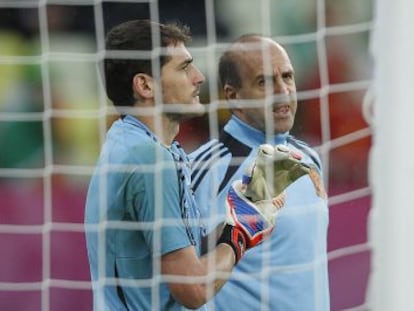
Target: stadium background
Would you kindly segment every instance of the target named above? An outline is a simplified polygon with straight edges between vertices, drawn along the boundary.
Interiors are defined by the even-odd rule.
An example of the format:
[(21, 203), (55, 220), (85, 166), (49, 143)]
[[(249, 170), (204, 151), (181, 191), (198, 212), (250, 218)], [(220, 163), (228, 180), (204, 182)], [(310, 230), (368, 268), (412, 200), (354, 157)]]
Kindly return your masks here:
[[(0, 6), (0, 244), (3, 252), (0, 258), (0, 305), (2, 310), (42, 310), (47, 304), (50, 310), (91, 310), (91, 294), (88, 284), (89, 276), (83, 232), (75, 229), (82, 226), (87, 183), (102, 141), (102, 119), (97, 112), (102, 103), (101, 91), (93, 57), (98, 52), (95, 20), (97, 7), (102, 10), (105, 30), (123, 20), (150, 16), (150, 5), (143, 3), (102, 2), (99, 6), (52, 4), (46, 6), (45, 17), (35, 1), (31, 6)], [(282, 0), (278, 1), (214, 0), (214, 27), (211, 27), (205, 0), (159, 0), (158, 5), (160, 21), (178, 20), (190, 26), (194, 37), (191, 46), (195, 60), (208, 79), (202, 90), (202, 102), (206, 103), (219, 94), (211, 94), (215, 71), (209, 67), (207, 51), (211, 42), (226, 43), (244, 32), (262, 32), (264, 12), (270, 12), (271, 35), (281, 40), (287, 48), (295, 67), (298, 90), (315, 94), (301, 99), (293, 134), (319, 149), (326, 157), (328, 191), (330, 196), (329, 265), (332, 310), (364, 310), (365, 296), (370, 268), (370, 252), (367, 243), (367, 218), (371, 204), (367, 167), (371, 136), (369, 128), (362, 115), (362, 101), (372, 75), (372, 67), (368, 50), (373, 4), (370, 0), (334, 1)], [(189, 152), (208, 138), (211, 129), (210, 115), (183, 124), (178, 139)], [(224, 109), (217, 112), (220, 127), (229, 115)], [(106, 121), (107, 126), (113, 120), (110, 116)]]

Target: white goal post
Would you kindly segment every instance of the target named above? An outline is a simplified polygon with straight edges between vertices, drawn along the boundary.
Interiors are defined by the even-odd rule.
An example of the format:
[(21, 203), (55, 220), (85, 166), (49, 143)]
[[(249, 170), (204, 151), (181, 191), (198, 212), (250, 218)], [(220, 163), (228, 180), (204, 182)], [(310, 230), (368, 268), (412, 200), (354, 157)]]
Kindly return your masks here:
[[(219, 106), (216, 71), (217, 58), (232, 39), (243, 33), (254, 32), (270, 35), (287, 47), (294, 63), (296, 80), (300, 94), (302, 119), (297, 118), (296, 125), (305, 120), (299, 133), (315, 139), (309, 143), (321, 152), (327, 184), (330, 188), (330, 247), (328, 254), (330, 269), (331, 311), (414, 310), (410, 281), (414, 279), (414, 250), (409, 247), (414, 228), (410, 227), (414, 214), (409, 197), (410, 175), (414, 168), (409, 155), (414, 152), (410, 134), (414, 132), (411, 111), (410, 93), (414, 50), (412, 11), (414, 0), (288, 0), (188, 0), (192, 14), (173, 16), (187, 24), (189, 15), (196, 20), (191, 48), (195, 63), (208, 78), (204, 90), (210, 101), (209, 128), (199, 132), (215, 137), (226, 114)], [(111, 18), (122, 18), (125, 13), (142, 13), (137, 7), (148, 6), (148, 14), (155, 19), (164, 11), (166, 4), (186, 2), (170, 0), (0, 0), (0, 241), (3, 251), (0, 261), (0, 309), (26, 310), (91, 310), (91, 285), (84, 240), (83, 211), (83, 192), (94, 168), (95, 156), (115, 112), (108, 103), (95, 65), (104, 57), (104, 36), (110, 25)], [(375, 96), (375, 111), (371, 130), (360, 115), (361, 97), (372, 82), (367, 73), (367, 42), (372, 27), (371, 4), (377, 1), (375, 32), (371, 47), (376, 69), (372, 92)], [(5, 164), (6, 145), (20, 140), (16, 130), (34, 125), (39, 128), (39, 151), (25, 154), (18, 166)], [(59, 30), (59, 12), (64, 17), (88, 21), (89, 33), (83, 23), (79, 28)], [(179, 143), (198, 146), (204, 138), (187, 129), (188, 135)], [(373, 190), (375, 207), (371, 212), (369, 242), (366, 236), (366, 212), (370, 208), (371, 186)], [(370, 165), (370, 186), (365, 179), (371, 133), (375, 133)], [(22, 28), (31, 33), (28, 38), (18, 29), (10, 29), (16, 21), (10, 16), (19, 16)], [(353, 158), (360, 143), (365, 149), (358, 162)], [(204, 8), (203, 18), (197, 19), (196, 6)], [(368, 300), (365, 295), (366, 281), (371, 273)], [(33, 129), (25, 138), (35, 141)], [(34, 107), (36, 99), (33, 94), (40, 96), (39, 107)], [(339, 156), (346, 157), (346, 165), (337, 160)], [(371, 269), (369, 255), (372, 246), (373, 252)], [(342, 121), (352, 119), (354, 127)], [(14, 156), (9, 159), (14, 163), (21, 158)], [(125, 10), (125, 5), (135, 6), (130, 10)], [(354, 183), (349, 188), (344, 179)], [(112, 11), (107, 8), (118, 7), (124, 8)], [(337, 178), (329, 183), (332, 174)]]
[(376, 71), (374, 77), (374, 137), (371, 158), (371, 183), (373, 190), (373, 206), (370, 222), (370, 240), (373, 248), (372, 257), (372, 268), (369, 295), (370, 305), (373, 311), (400, 310), (414, 310), (414, 302), (412, 293), (414, 276), (414, 249), (411, 244), (414, 233), (414, 205), (411, 194), (413, 186), (414, 163), (411, 157), (414, 152), (414, 141), (412, 137), (414, 130), (414, 106), (411, 94), (413, 87), (412, 73), (414, 69), (414, 42), (412, 32), (414, 25), (412, 14), (414, 7), (414, 2), (410, 0), (400, 0), (396, 1), (378, 0), (376, 10), (377, 22), (371, 48), (374, 58)]

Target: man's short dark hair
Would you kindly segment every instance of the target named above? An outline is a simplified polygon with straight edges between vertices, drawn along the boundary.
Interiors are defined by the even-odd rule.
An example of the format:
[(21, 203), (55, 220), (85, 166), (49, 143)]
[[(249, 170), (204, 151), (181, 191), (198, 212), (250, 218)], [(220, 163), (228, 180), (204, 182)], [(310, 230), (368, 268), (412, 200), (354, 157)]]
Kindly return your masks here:
[[(104, 64), (104, 68), (107, 94), (109, 98), (115, 106), (133, 106), (135, 102), (132, 89), (132, 79), (138, 73), (144, 73), (153, 76), (153, 66), (151, 58), (140, 59), (135, 59), (127, 57), (123, 58), (116, 58), (116, 51), (135, 51), (150, 52), (155, 47), (160, 47), (162, 50), (170, 45), (175, 45), (181, 42), (186, 44), (191, 38), (189, 27), (176, 24), (162, 24), (153, 22), (149, 20), (134, 20), (121, 23), (110, 30), (106, 37), (105, 49), (111, 54), (105, 57)], [(161, 51), (158, 59), (160, 68), (171, 59)], [(159, 34), (159, 46), (157, 42), (158, 37), (153, 38), (153, 31)]]
[(243, 35), (234, 40), (228, 49), (224, 53), (220, 58), (219, 62), (218, 69), (219, 80), (222, 87), (223, 87), (227, 84), (232, 86), (236, 88), (240, 88), (242, 86), (242, 82), (240, 68), (240, 60), (238, 56), (239, 50), (235, 49), (235, 45), (239, 43), (249, 43), (254, 42), (263, 37), (259, 34), (252, 33)]
[(218, 69), (219, 79), (220, 85), (223, 87), (227, 84), (232, 86), (236, 88), (241, 88), (241, 75), (239, 70), (239, 66), (237, 60), (231, 52), (225, 52), (221, 57), (219, 63)]

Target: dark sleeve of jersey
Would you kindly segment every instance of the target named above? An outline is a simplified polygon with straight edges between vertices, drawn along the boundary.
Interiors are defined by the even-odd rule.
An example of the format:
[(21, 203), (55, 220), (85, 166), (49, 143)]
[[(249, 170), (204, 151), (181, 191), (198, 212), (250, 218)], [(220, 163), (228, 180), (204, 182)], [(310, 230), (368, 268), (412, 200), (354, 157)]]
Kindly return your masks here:
[(229, 153), (228, 149), (221, 143), (217, 141), (211, 141), (208, 146), (193, 159), (192, 160), (192, 171), (191, 178), (192, 182), (191, 186), (194, 192), (195, 192), (211, 167), (218, 161)]
[(232, 156), (231, 162), (227, 169), (226, 173), (222, 181), (218, 190), (219, 194), (231, 179), (238, 169), (243, 160), (249, 155), (252, 149), (246, 145), (239, 141), (229, 134), (227, 132), (223, 131), (220, 136), (220, 140), (228, 149)]

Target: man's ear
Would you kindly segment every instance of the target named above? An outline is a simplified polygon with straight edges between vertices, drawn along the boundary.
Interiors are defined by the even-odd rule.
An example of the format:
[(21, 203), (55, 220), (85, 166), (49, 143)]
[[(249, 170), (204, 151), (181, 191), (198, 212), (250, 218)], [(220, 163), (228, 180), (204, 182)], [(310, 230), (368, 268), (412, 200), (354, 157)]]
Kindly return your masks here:
[(138, 73), (133, 77), (132, 84), (133, 90), (138, 96), (143, 98), (146, 99), (150, 99), (154, 97), (154, 82), (152, 77), (144, 73)]
[(234, 86), (227, 84), (223, 87), (224, 96), (227, 101), (229, 105), (229, 107), (233, 112), (237, 111), (241, 111), (240, 102), (238, 101), (239, 97), (238, 90)]
[(225, 84), (224, 88), (223, 86), (224, 95), (225, 99), (230, 101), (238, 98), (237, 90), (234, 86), (227, 84)]

